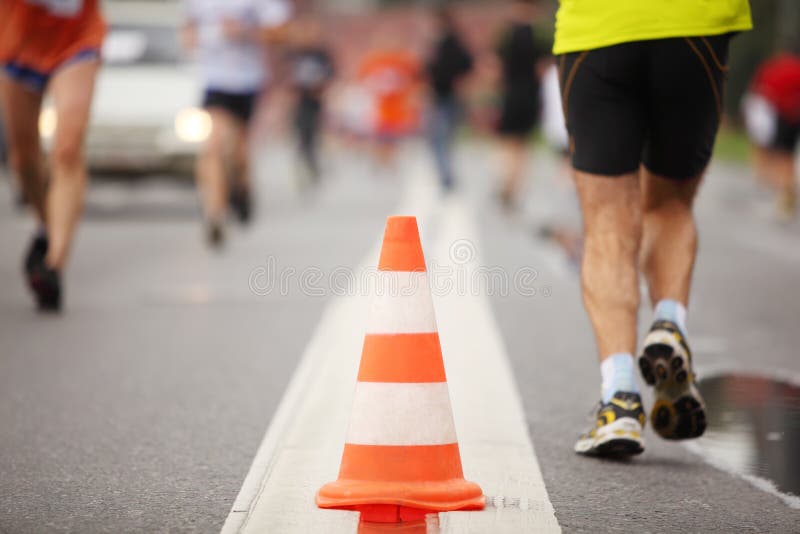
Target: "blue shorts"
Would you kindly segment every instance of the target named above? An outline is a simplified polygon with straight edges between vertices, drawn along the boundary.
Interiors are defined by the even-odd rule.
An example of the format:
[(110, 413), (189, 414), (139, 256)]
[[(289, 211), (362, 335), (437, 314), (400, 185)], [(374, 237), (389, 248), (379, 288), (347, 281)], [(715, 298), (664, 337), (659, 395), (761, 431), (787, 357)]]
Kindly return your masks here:
[(96, 60), (100, 58), (100, 51), (91, 47), (80, 51), (48, 72), (42, 72), (11, 61), (2, 65), (3, 70), (8, 77), (17, 82), (25, 85), (37, 92), (43, 92), (52, 75), (60, 69), (76, 62)]

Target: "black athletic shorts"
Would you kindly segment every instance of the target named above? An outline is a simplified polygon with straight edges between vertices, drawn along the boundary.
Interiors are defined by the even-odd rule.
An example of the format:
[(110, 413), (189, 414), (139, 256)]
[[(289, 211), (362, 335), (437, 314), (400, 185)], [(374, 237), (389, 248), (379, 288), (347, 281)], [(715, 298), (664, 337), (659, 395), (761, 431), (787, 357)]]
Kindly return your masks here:
[(559, 57), (562, 102), (569, 135), (573, 167), (579, 171), (602, 175), (620, 175), (636, 171), (642, 164), (653, 173), (675, 179), (686, 179), (700, 174), (709, 162), (722, 113), (723, 91), (730, 35), (705, 37), (673, 38), (626, 43), (592, 50), (565, 54)]
[(255, 92), (241, 93), (232, 93), (211, 89), (205, 90), (202, 106), (205, 108), (221, 108), (226, 110), (246, 124), (248, 124), (253, 114), (259, 93)]
[(776, 121), (776, 125), (775, 134), (768, 148), (781, 152), (793, 154), (800, 140), (800, 122), (793, 122), (778, 114)]
[(538, 87), (533, 84), (511, 84), (503, 91), (501, 113), (498, 125), (498, 132), (503, 135), (523, 138), (529, 135), (538, 121), (539, 111), (539, 104)]

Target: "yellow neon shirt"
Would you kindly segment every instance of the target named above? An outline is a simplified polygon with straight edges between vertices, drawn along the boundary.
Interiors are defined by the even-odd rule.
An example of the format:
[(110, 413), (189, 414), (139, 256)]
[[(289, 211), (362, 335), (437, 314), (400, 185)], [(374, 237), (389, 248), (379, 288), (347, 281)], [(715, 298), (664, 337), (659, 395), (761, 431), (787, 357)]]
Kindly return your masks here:
[(587, 50), (628, 42), (674, 37), (708, 36), (751, 29), (752, 25), (748, 0), (561, 0), (556, 17), (556, 27), (553, 54)]

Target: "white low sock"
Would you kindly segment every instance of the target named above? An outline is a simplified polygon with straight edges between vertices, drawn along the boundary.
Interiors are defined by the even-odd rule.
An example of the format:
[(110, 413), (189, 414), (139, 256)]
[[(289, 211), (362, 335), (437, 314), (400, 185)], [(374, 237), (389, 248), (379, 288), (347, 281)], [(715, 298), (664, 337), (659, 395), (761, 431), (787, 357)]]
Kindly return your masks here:
[(680, 330), (682, 335), (686, 337), (688, 333), (686, 325), (686, 321), (687, 311), (685, 306), (679, 302), (671, 299), (664, 299), (657, 302), (654, 312), (654, 316), (655, 320), (667, 320), (676, 324)]
[(602, 361), (600, 366), (602, 379), (601, 393), (603, 402), (608, 403), (613, 397), (616, 392), (627, 392), (638, 393), (639, 391), (635, 378), (635, 369), (633, 356), (629, 353), (616, 353), (609, 356)]

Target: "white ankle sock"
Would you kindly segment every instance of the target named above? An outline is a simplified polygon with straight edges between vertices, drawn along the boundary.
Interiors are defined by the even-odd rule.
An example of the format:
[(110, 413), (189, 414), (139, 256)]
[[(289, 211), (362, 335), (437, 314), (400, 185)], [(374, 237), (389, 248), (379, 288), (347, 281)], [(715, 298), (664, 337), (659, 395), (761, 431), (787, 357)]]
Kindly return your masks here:
[(657, 302), (654, 312), (654, 316), (655, 320), (667, 320), (676, 324), (684, 337), (688, 334), (686, 323), (686, 319), (687, 311), (684, 305), (677, 301), (669, 299), (664, 299)]
[(609, 402), (616, 392), (627, 392), (638, 393), (639, 391), (635, 378), (635, 368), (633, 355), (629, 353), (616, 353), (609, 356), (602, 361), (600, 366), (601, 370), (602, 382), (601, 390), (602, 400), (605, 403)]

